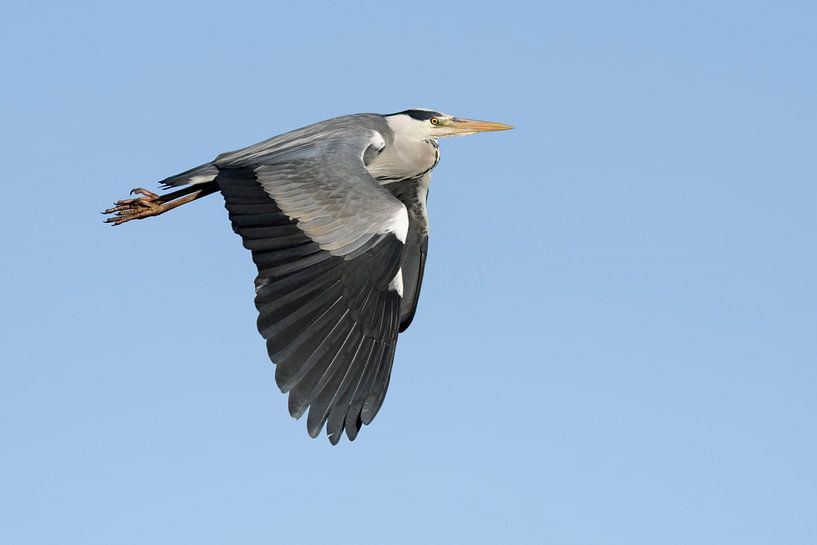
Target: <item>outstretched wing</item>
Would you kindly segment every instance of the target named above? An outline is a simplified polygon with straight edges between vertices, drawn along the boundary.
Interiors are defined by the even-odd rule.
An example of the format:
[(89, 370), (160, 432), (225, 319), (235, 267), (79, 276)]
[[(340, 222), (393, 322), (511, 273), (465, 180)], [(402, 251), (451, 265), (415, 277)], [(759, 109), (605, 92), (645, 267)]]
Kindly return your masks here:
[(375, 182), (364, 167), (362, 157), (369, 147), (382, 147), (384, 141), (375, 130), (359, 130), (352, 136), (329, 133), (322, 138), (309, 138), (242, 156), (240, 152), (218, 158), (217, 182), (222, 191), (234, 230), (240, 235), (258, 267), (255, 302), (259, 312), (258, 329), (267, 342), (268, 353), (276, 366), (276, 380), (282, 391), (289, 392), (289, 411), (297, 419), (308, 409), (307, 429), (314, 438), (326, 423), (330, 441), (337, 444), (344, 429), (352, 441), (363, 424), (370, 424), (381, 406), (387, 390), (400, 322), (402, 279), (400, 270), (409, 223), (406, 207)]
[(417, 178), (391, 183), (385, 186), (395, 198), (401, 201), (407, 209), (409, 221), (409, 227), (405, 244), (404, 256), (401, 265), (403, 276), (404, 289), (401, 305), (401, 318), (400, 333), (408, 328), (414, 318), (421, 288), (428, 248), (428, 239), (429, 229), (427, 209), (427, 200), (430, 183), (430, 172)]

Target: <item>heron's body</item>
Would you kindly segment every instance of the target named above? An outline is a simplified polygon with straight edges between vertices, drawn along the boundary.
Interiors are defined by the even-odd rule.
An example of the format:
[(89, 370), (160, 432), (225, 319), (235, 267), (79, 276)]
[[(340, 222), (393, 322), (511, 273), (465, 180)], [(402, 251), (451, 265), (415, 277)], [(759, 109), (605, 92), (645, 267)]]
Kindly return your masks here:
[(112, 224), (155, 215), (215, 191), (222, 192), (232, 225), (252, 254), (258, 269), (255, 300), (259, 313), (258, 326), (276, 368), (276, 379), (281, 390), (289, 393), (290, 414), (298, 418), (308, 409), (307, 429), (314, 438), (326, 423), (329, 439), (336, 444), (343, 430), (354, 440), (361, 425), (371, 423), (386, 395), (398, 333), (409, 327), (416, 309), (427, 252), (428, 224), (426, 205), (431, 171), (440, 159), (437, 137), (511, 128), (500, 124), (462, 120), (427, 110), (410, 110), (393, 115), (361, 114), (340, 117), (311, 125), (236, 151), (220, 154), (215, 160), (162, 181), (163, 186), (183, 188), (162, 197), (138, 189), (146, 197), (124, 200), (108, 211)]
[(297, 150), (335, 137), (348, 138), (350, 134), (362, 134), (369, 131), (371, 135), (371, 143), (364, 151), (363, 162), (370, 175), (382, 185), (418, 177), (430, 172), (440, 159), (439, 146), (435, 140), (427, 138), (416, 138), (412, 132), (398, 132), (402, 127), (405, 131), (407, 123), (401, 120), (390, 120), (378, 114), (355, 114), (336, 118), (295, 130), (236, 151), (221, 154), (213, 162), (162, 181), (168, 187), (211, 181), (215, 172), (212, 168), (222, 166), (249, 165), (262, 162), (273, 153), (285, 154), (289, 150)]

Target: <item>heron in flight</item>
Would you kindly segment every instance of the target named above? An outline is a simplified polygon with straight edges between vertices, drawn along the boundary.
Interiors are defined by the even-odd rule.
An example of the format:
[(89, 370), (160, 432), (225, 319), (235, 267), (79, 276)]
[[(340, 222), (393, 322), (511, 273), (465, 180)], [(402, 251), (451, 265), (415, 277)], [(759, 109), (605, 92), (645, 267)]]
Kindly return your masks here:
[(369, 114), (348, 115), (313, 124), (236, 151), (220, 154), (215, 160), (159, 182), (165, 189), (180, 188), (160, 196), (140, 187), (131, 191), (139, 197), (120, 200), (103, 212), (112, 225), (155, 216), (220, 190), (233, 228), (251, 254), (259, 272), (255, 281), (259, 333), (265, 338), (270, 359), (276, 364), (275, 381), (288, 396), (289, 414), (298, 419), (308, 410), (307, 431), (314, 439), (325, 425), (330, 443), (337, 444), (344, 430), (350, 440), (354, 440), (363, 424), (370, 424), (380, 409), (388, 387), (398, 334), (410, 325), (415, 314), (427, 254), (428, 236), (427, 199), (431, 172), (440, 159), (438, 138), (511, 129), (510, 125), (458, 118), (428, 109), (413, 109), (389, 115)]

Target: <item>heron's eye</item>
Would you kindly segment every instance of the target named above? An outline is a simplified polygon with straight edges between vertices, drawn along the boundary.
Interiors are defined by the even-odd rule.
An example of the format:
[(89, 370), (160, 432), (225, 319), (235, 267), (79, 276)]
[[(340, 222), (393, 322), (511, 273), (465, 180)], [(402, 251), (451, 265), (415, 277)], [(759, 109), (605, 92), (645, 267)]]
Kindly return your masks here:
[(433, 125), (439, 125), (440, 122), (438, 118), (436, 117), (431, 117), (430, 119), (430, 123)]

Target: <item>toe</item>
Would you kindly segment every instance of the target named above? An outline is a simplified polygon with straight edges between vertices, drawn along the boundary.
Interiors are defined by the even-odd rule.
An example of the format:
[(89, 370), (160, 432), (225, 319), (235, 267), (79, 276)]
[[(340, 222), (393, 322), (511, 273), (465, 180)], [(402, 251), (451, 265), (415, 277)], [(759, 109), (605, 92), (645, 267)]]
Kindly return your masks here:
[(131, 190), (130, 193), (131, 195), (135, 194), (139, 194), (151, 200), (154, 200), (160, 198), (157, 194), (140, 187), (138, 187)]

